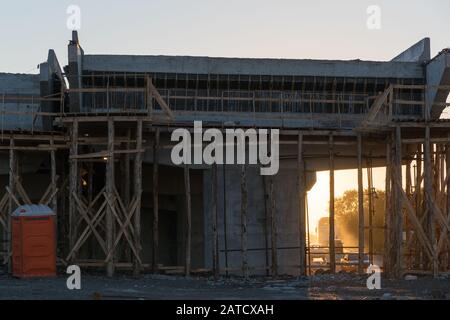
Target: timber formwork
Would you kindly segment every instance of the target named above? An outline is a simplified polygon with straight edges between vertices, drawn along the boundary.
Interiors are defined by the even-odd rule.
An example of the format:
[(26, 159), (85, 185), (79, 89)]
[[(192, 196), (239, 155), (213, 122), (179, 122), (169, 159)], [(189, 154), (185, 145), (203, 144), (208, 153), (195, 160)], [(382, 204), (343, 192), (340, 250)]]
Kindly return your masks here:
[[(158, 157), (160, 148), (167, 147), (160, 142), (160, 134), (186, 125), (155, 117), (152, 110), (154, 98), (169, 120), (174, 114), (149, 80), (146, 87), (138, 90), (148, 96), (142, 113), (114, 112), (75, 114), (66, 114), (62, 105), (61, 112), (36, 115), (56, 117), (61, 130), (53, 134), (4, 133), (0, 149), (9, 152), (9, 182), (4, 196), (0, 202), (1, 222), (5, 235), (4, 262), (11, 263), (10, 214), (18, 205), (32, 203), (20, 181), (20, 162), (17, 155), (36, 151), (49, 153), (51, 168), (51, 183), (39, 202), (51, 205), (63, 222), (59, 224), (60, 239), (64, 244), (58, 252), (59, 262), (64, 265), (77, 264), (81, 266), (104, 267), (108, 276), (112, 276), (117, 268), (131, 269), (137, 275), (146, 269), (156, 273), (161, 271), (158, 261), (159, 244), (158, 215)], [(449, 190), (450, 150), (450, 121), (429, 119), (429, 105), (422, 100), (395, 100), (395, 90), (403, 88), (391, 86), (376, 98), (361, 126), (347, 132), (320, 129), (312, 130), (282, 129), (280, 144), (295, 144), (298, 152), (294, 157), (297, 162), (298, 240), (299, 276), (311, 273), (311, 253), (307, 222), (306, 162), (314, 160), (315, 155), (306, 153), (306, 146), (327, 145), (330, 181), (329, 218), (329, 266), (331, 273), (336, 271), (334, 179), (335, 161), (339, 155), (334, 148), (340, 145), (354, 146), (358, 173), (358, 270), (361, 274), (365, 268), (364, 255), (368, 253), (373, 261), (373, 228), (372, 221), (365, 221), (364, 205), (363, 167), (368, 171), (369, 213), (372, 209), (371, 149), (374, 144), (385, 147), (386, 183), (386, 196), (384, 238), (384, 271), (391, 276), (399, 277), (408, 272), (428, 273), (436, 276), (449, 270), (450, 194)], [(267, 206), (265, 221), (266, 248), (271, 257), (264, 266), (250, 266), (248, 259), (248, 200), (248, 190), (246, 165), (242, 165), (240, 186), (241, 194), (240, 218), (242, 277), (249, 278), (249, 269), (264, 268), (272, 277), (277, 277), (279, 269), (277, 235), (279, 229), (273, 178), (265, 178)], [(142, 170), (143, 154), (153, 148), (153, 218), (152, 263), (147, 265), (142, 262), (141, 220)], [(218, 168), (214, 165), (212, 169), (211, 189), (213, 193), (211, 217), (212, 241), (212, 274), (217, 277), (232, 270), (219, 261), (219, 251), (224, 252), (227, 260), (228, 247), (219, 248), (217, 182)], [(186, 275), (191, 275), (191, 247), (192, 227), (190, 167), (184, 166), (184, 180), (186, 216), (185, 265), (181, 267)], [(422, 112), (412, 120), (395, 112), (401, 104), (424, 107)], [(124, 91), (128, 89), (72, 89), (68, 94), (75, 94), (88, 90), (92, 93), (108, 90)], [(95, 255), (88, 253), (80, 254), (81, 250), (100, 252), (101, 260), (84, 258)], [(365, 229), (369, 229), (369, 248), (365, 247)], [(58, 159), (61, 177), (57, 175)], [(326, 103), (340, 103), (335, 99)], [(62, 204), (58, 205), (57, 194)], [(64, 165), (68, 159), (68, 170)]]

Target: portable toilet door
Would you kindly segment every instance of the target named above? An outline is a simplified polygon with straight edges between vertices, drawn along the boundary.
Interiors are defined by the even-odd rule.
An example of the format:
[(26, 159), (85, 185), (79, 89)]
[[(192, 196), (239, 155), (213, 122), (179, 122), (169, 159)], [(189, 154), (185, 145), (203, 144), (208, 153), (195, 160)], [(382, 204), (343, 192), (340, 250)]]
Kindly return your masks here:
[(55, 214), (52, 209), (44, 205), (24, 205), (17, 208), (12, 215), (12, 248), (13, 276), (18, 277), (43, 277), (56, 276), (56, 237)]

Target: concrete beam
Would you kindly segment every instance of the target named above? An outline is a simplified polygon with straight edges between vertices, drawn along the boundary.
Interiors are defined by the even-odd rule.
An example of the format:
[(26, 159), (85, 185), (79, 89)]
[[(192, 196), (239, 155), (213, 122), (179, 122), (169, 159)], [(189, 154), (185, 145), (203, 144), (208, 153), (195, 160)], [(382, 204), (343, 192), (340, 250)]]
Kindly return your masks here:
[[(72, 35), (72, 39), (68, 46), (68, 79), (70, 87), (74, 89), (78, 89), (82, 88), (81, 77), (82, 72), (83, 68), (83, 62), (84, 52), (80, 45), (77, 31), (73, 31)], [(70, 110), (73, 112), (78, 112), (81, 110), (82, 102), (82, 93), (72, 93), (70, 96)]]
[(84, 55), (83, 70), (105, 72), (154, 73), (207, 74), (259, 75), (336, 77), (393, 78), (423, 78), (423, 73), (420, 64), (411, 62), (381, 62), (354, 60), (350, 61), (326, 60), (306, 60), (284, 59), (226, 58), (180, 56), (143, 56), (121, 55)]
[(427, 62), (431, 59), (430, 46), (430, 38), (424, 38), (412, 46), (395, 57), (390, 61), (401, 62), (414, 62), (423, 63)]
[[(450, 49), (445, 49), (434, 58), (426, 66), (426, 77), (427, 83), (430, 87), (426, 93), (426, 100), (428, 104), (438, 104), (445, 103), (449, 94), (449, 89), (444, 89), (438, 90), (435, 86), (450, 86)], [(437, 105), (432, 107), (430, 116), (433, 119), (439, 118), (444, 108), (442, 105)]]

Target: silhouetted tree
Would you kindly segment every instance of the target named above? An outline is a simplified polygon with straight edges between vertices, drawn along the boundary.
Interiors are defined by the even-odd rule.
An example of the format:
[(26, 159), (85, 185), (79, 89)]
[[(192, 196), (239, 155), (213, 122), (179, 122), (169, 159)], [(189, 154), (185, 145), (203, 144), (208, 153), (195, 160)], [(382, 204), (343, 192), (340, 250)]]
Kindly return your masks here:
[[(348, 190), (344, 192), (343, 196), (335, 199), (335, 221), (336, 227), (345, 246), (358, 246), (358, 215), (358, 194), (357, 190)], [(373, 237), (374, 251), (380, 253), (383, 251), (384, 241), (384, 232), (382, 228), (384, 225), (385, 201), (385, 192), (381, 190), (375, 190), (373, 196), (373, 208), (372, 225), (376, 228), (373, 228)], [(369, 201), (368, 192), (367, 188), (364, 192), (364, 203), (365, 225), (367, 227), (369, 226)], [(365, 232), (365, 251), (368, 252), (369, 242), (369, 231), (366, 227)]]

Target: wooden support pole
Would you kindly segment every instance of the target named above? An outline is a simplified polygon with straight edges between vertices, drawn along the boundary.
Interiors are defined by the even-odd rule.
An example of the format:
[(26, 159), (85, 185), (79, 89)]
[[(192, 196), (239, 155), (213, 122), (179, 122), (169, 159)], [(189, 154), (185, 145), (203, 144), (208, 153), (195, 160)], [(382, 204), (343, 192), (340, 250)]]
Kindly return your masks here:
[[(128, 207), (130, 203), (131, 199), (130, 194), (130, 180), (131, 174), (130, 170), (131, 154), (127, 152), (123, 156), (123, 170), (122, 174), (123, 188), (123, 200), (124, 204)], [(139, 129), (139, 123), (143, 121), (138, 120), (136, 130), (136, 140), (138, 140), (138, 136), (140, 135), (140, 140), (141, 141), (136, 141), (136, 149), (138, 150), (142, 149), (142, 132), (141, 134), (138, 133)], [(125, 144), (126, 146), (126, 150), (130, 150), (131, 130), (128, 128), (127, 133), (128, 140)], [(143, 153), (137, 152), (135, 159)]]
[(51, 194), (53, 194), (54, 195), (51, 201), (51, 206), (53, 211), (55, 215), (55, 225), (56, 245), (56, 249), (58, 249), (58, 222), (59, 218), (58, 214), (57, 201), (58, 198), (56, 194), (57, 190), (57, 184), (56, 186), (57, 181), (56, 170), (56, 153), (55, 149), (50, 151), (51, 173)]
[[(87, 176), (87, 195), (88, 205), (92, 207), (92, 203), (94, 198), (93, 191), (94, 193), (94, 163), (90, 160), (87, 164), (87, 171), (88, 169)], [(97, 245), (98, 244), (93, 241), (92, 240), (89, 244), (90, 250), (90, 256), (92, 257), (96, 250)], [(91, 152), (93, 147), (89, 147), (89, 152)]]
[(305, 186), (306, 182), (305, 169), (305, 164), (303, 158), (303, 135), (299, 133), (298, 140), (297, 171), (298, 203), (299, 243), (299, 276), (306, 276), (306, 226), (305, 203)]
[[(434, 200), (435, 198), (437, 203), (439, 198), (440, 184), (440, 179), (439, 181), (440, 173), (440, 145), (436, 144), (436, 145), (433, 144), (434, 151), (432, 148), (434, 155), (432, 163), (433, 163), (433, 168), (432, 172), (434, 173), (433, 178), (433, 186), (434, 186), (433, 190), (433, 194)], [(439, 205), (438, 202), (437, 205)]]
[(402, 150), (401, 133), (401, 129), (398, 125), (395, 129), (395, 159), (394, 164), (395, 168), (394, 172), (395, 174), (394, 178), (397, 182), (395, 185), (396, 189), (395, 196), (395, 205), (394, 220), (393, 230), (395, 235), (393, 241), (393, 246), (394, 250), (393, 254), (395, 258), (394, 273), (393, 272), (394, 277), (398, 278), (401, 276), (403, 268), (403, 217), (402, 213), (403, 205), (403, 201), (401, 195), (403, 190), (401, 190), (402, 186)]
[(11, 215), (17, 205), (12, 197), (15, 195), (16, 187), (16, 180), (18, 166), (17, 161), (17, 155), (14, 149), (15, 141), (12, 137), (10, 141), (9, 162), (9, 189), (12, 196), (9, 197), (8, 208), (8, 212), (6, 221), (7, 227), (7, 239), (6, 237), (7, 245), (6, 255), (7, 266), (8, 272), (12, 272), (12, 261), (11, 257), (12, 247), (12, 226)]
[[(142, 161), (143, 153), (136, 153), (135, 157), (134, 166), (134, 179), (133, 177), (134, 186), (133, 190), (136, 198), (137, 204), (136, 210), (134, 216), (134, 242), (135, 248), (140, 259), (134, 257), (133, 270), (133, 275), (138, 276), (142, 268), (141, 262), (139, 261), (141, 258), (142, 245), (141, 244), (141, 208), (142, 186)], [(142, 149), (142, 137), (143, 125), (142, 120), (138, 120), (136, 130), (136, 149)], [(129, 157), (124, 159), (127, 163), (126, 166), (129, 172)], [(129, 202), (124, 203), (129, 207)]]
[(330, 267), (330, 272), (334, 274), (336, 270), (335, 259), (335, 207), (334, 202), (335, 198), (334, 193), (335, 193), (334, 182), (334, 154), (333, 137), (331, 134), (329, 137), (329, 198), (330, 196), (329, 203), (329, 245)]
[(368, 194), (368, 227), (369, 235), (368, 233), (369, 239), (368, 246), (369, 260), (370, 264), (373, 264), (373, 250), (374, 252), (373, 243), (373, 217), (374, 213), (373, 202), (373, 196), (374, 192), (373, 187), (372, 164), (370, 155), (368, 159), (367, 157), (367, 168)]
[(217, 199), (217, 165), (215, 162), (212, 166), (211, 174), (212, 172), (211, 185), (212, 208), (211, 213), (212, 228), (213, 242), (212, 255), (213, 261), (213, 271), (215, 281), (219, 278), (220, 270), (219, 260), (218, 237), (218, 222)]
[(364, 198), (363, 179), (362, 156), (362, 138), (361, 134), (358, 134), (357, 139), (357, 155), (358, 177), (358, 223), (359, 227), (358, 238), (358, 273), (363, 275), (364, 271), (364, 253), (365, 233), (364, 226), (365, 228), (364, 213)]
[[(127, 152), (120, 155), (120, 162), (121, 166), (120, 171), (120, 189), (122, 200), (124, 205), (127, 210), (130, 205), (131, 189), (131, 176), (130, 167), (131, 153)], [(131, 252), (129, 247), (127, 245), (120, 247), (121, 253), (126, 261), (134, 261), (134, 255), (130, 257)], [(131, 148), (131, 130), (129, 127), (127, 130), (127, 139), (125, 143), (123, 143), (125, 150), (123, 151), (129, 151)], [(134, 269), (135, 264), (133, 262), (133, 272), (134, 276), (137, 276)], [(93, 165), (93, 161), (89, 162), (89, 166)], [(117, 136), (115, 139), (117, 144)]]
[[(65, 155), (61, 154), (59, 158), (61, 165), (61, 181), (62, 181), (60, 189), (61, 199), (60, 229), (58, 230), (64, 235), (69, 235), (68, 222), (68, 216), (69, 210), (67, 210), (67, 193), (68, 187), (66, 183), (69, 180), (66, 175), (66, 159)], [(61, 243), (61, 247), (63, 251), (63, 255), (66, 255), (68, 247), (67, 238), (60, 237), (59, 242)]]
[[(418, 217), (419, 221), (423, 221), (422, 217), (424, 213), (423, 210), (422, 200), (423, 196), (422, 183), (422, 145), (418, 144), (417, 148), (416, 165), (416, 170), (415, 193), (415, 202), (416, 216)], [(415, 249), (416, 253), (415, 258), (415, 266), (418, 267), (422, 265), (424, 256), (422, 247), (416, 237), (415, 245)]]
[(224, 235), (223, 239), (224, 243), (224, 251), (225, 269), (225, 273), (227, 277), (228, 275), (228, 249), (227, 228), (227, 205), (226, 178), (226, 165), (223, 165), (222, 167), (223, 195), (223, 230)]
[(94, 191), (94, 164), (91, 160), (87, 165), (88, 169), (88, 179), (87, 184), (88, 189), (87, 191), (88, 199), (88, 203), (92, 203), (92, 201), (94, 197), (93, 193)]
[[(57, 151), (54, 150), (50, 151), (51, 165), (51, 184), (52, 194), (55, 194), (57, 190), (56, 179), (57, 179), (56, 172), (56, 152)], [(52, 208), (56, 216), (57, 214), (57, 195), (52, 198), (51, 204), (52, 202)]]
[[(435, 247), (436, 237), (434, 227), (434, 216), (433, 201), (432, 171), (431, 150), (430, 131), (430, 127), (426, 125), (425, 130), (424, 155), (424, 182), (425, 204), (426, 211), (427, 215), (427, 220), (426, 218), (428, 228), (426, 228), (427, 232), (429, 233), (431, 242), (433, 249), (437, 248)], [(437, 252), (433, 252), (433, 259), (432, 264), (433, 276), (437, 277), (439, 270), (439, 266)]]
[[(79, 182), (78, 161), (76, 158), (72, 158), (69, 160), (70, 166), (70, 173), (69, 180), (70, 178), (69, 193), (69, 252), (73, 248), (77, 239), (76, 238), (77, 221), (76, 212), (77, 212), (75, 199), (74, 199), (73, 195), (76, 194), (78, 195), (79, 187)], [(73, 157), (78, 155), (78, 129), (79, 127), (78, 120), (74, 119), (72, 124), (71, 137), (71, 141), (70, 156)], [(75, 261), (76, 257), (74, 254), (73, 258)]]
[(392, 177), (391, 150), (391, 139), (388, 135), (386, 145), (386, 162), (385, 185), (385, 220), (384, 243), (383, 268), (384, 274), (389, 274), (392, 272), (391, 263), (391, 252), (392, 244), (391, 240), (392, 218), (392, 195), (393, 189), (391, 186)]
[[(446, 201), (446, 206), (447, 220), (449, 220), (450, 216), (450, 144), (447, 144), (445, 148), (446, 148), (445, 161), (446, 161), (445, 166), (446, 164), (446, 174), (447, 178), (446, 183), (446, 190), (447, 194)], [(446, 265), (449, 270), (450, 268), (450, 243), (447, 237), (447, 251), (445, 255), (447, 263), (444, 266)], [(450, 233), (448, 233), (447, 236), (450, 237)], [(448, 134), (448, 137), (450, 137), (450, 134)]]
[(186, 240), (185, 251), (186, 249), (185, 258), (185, 275), (187, 278), (190, 274), (191, 262), (191, 204), (191, 198), (190, 175), (190, 170), (187, 164), (184, 167), (184, 177), (186, 205)]
[(248, 260), (247, 243), (248, 239), (247, 230), (247, 222), (248, 218), (247, 217), (248, 197), (246, 175), (246, 166), (244, 163), (241, 168), (241, 239), (242, 267), (243, 277), (247, 280), (249, 276), (248, 267)]
[[(408, 160), (406, 165), (406, 169), (405, 173), (406, 173), (405, 181), (406, 195), (408, 197), (409, 201), (412, 201), (412, 188), (411, 167), (411, 160)], [(404, 227), (406, 234), (406, 243), (410, 243), (410, 238), (411, 234), (410, 229), (410, 225), (409, 220), (407, 215), (405, 215), (404, 220)], [(407, 262), (406, 266), (407, 268), (411, 268), (412, 256), (410, 250), (407, 254)], [(406, 251), (410, 249), (406, 247)], [(409, 153), (407, 148), (407, 154)]]
[(155, 128), (155, 137), (153, 147), (153, 239), (152, 262), (152, 272), (154, 273), (158, 272), (159, 252), (159, 156), (160, 132), (159, 128)]
[(264, 200), (264, 221), (263, 226), (264, 242), (265, 264), (266, 277), (270, 275), (269, 246), (270, 246), (269, 241), (269, 224), (270, 220), (269, 207), (270, 206), (268, 194), (267, 190), (267, 176), (263, 175), (261, 175), (262, 181)]
[[(106, 186), (105, 190), (110, 203), (114, 204), (115, 202), (113, 198), (114, 196), (114, 133), (114, 122), (111, 118), (108, 121), (108, 155), (106, 166)], [(114, 234), (114, 222), (112, 209), (110, 205), (108, 205), (106, 211), (106, 244), (107, 252), (111, 252), (113, 250)], [(114, 252), (113, 254), (113, 258), (108, 260), (106, 268), (107, 276), (111, 278), (114, 274)]]
[(272, 275), (273, 279), (278, 277), (278, 264), (277, 241), (278, 232), (277, 228), (276, 207), (276, 201), (274, 193), (274, 187), (273, 178), (271, 178), (269, 182), (269, 198), (270, 206), (269, 204), (270, 210), (271, 232), (271, 249)]

